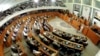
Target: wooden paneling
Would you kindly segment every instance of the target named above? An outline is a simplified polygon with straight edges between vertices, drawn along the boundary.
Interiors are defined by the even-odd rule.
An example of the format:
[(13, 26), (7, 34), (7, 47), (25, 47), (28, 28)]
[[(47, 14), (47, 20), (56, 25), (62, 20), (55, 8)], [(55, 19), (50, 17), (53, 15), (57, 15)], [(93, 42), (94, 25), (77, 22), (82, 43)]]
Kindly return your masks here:
[(100, 40), (100, 35), (98, 35), (90, 29), (89, 29), (86, 36), (89, 37), (94, 44), (98, 44), (98, 43)]
[(0, 56), (5, 56), (3, 54), (4, 52), (3, 48), (4, 50), (3, 44), (0, 44)]
[(82, 31), (83, 34), (86, 35), (88, 31), (89, 27), (88, 26), (84, 26), (83, 30)]
[(72, 20), (71, 25), (77, 29), (78, 30), (79, 30), (81, 23), (76, 20)]

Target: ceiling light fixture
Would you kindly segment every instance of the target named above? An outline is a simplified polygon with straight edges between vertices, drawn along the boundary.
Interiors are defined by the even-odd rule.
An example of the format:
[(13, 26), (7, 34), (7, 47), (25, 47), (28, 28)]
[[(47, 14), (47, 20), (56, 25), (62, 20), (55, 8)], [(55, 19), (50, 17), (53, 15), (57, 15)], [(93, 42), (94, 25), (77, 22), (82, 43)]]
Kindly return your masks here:
[(51, 2), (56, 2), (56, 0), (51, 0)]
[(99, 2), (100, 2), (100, 0), (96, 0)]
[(38, 0), (34, 0), (35, 3), (38, 3), (40, 1)]

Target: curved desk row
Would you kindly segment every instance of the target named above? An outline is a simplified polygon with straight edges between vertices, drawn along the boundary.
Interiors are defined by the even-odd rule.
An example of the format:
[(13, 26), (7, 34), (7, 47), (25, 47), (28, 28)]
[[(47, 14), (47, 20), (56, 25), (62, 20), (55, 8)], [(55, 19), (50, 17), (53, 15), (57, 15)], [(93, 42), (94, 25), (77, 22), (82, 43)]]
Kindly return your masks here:
[[(18, 19), (18, 17), (16, 21), (15, 19), (15, 22), (12, 22), (11, 25), (8, 26), (3, 32), (1, 36), (2, 38), (2, 43), (3, 41), (3, 37), (4, 39), (5, 35), (7, 32), (7, 31), (11, 32), (9, 34), (11, 35), (7, 36), (7, 42), (6, 43), (8, 47), (11, 45), (12, 41), (11, 41), (13, 33), (14, 33), (14, 27), (18, 24), (16, 23), (21, 23), (22, 21), (21, 27), (22, 26), (24, 25), (24, 22), (22, 22), (24, 20), (25, 22), (27, 18)], [(21, 29), (22, 27), (19, 28)], [(18, 39), (20, 39), (19, 37)], [(17, 37), (18, 37), (18, 36), (17, 35)]]
[(83, 51), (81, 50), (85, 49), (83, 47), (83, 45), (73, 42), (72, 42), (68, 40), (63, 39), (54, 35), (50, 32), (44, 32), (44, 34), (43, 35), (50, 39), (54, 41), (57, 41), (58, 43), (67, 47), (79, 50)]
[(100, 42), (100, 35), (94, 32), (90, 27), (86, 26), (82, 29), (84, 30), (81, 32), (85, 35), (96, 45)]
[[(5, 44), (8, 48), (10, 46), (12, 42), (11, 38), (13, 33), (14, 28), (11, 26), (16, 26), (17, 22), (21, 22), (23, 19), (26, 20), (24, 18), (22, 19), (13, 20), (15, 21), (13, 22), (8, 26), (7, 26), (0, 36), (1, 38), (0, 37), (1, 43), (0, 44), (3, 44), (1, 45), (0, 46), (2, 46), (2, 48), (0, 50), (2, 53), (1, 52), (0, 56), (4, 56), (4, 52), (3, 54), (4, 51), (3, 51)], [(5, 35), (7, 32), (8, 30), (10, 35), (7, 37), (7, 39), (5, 43), (4, 44), (4, 39)]]
[[(60, 16), (59, 17), (62, 18), (66, 22), (70, 24), (75, 28), (78, 30), (80, 30), (82, 24), (83, 25), (83, 28), (81, 32), (86, 36), (96, 45), (100, 42), (100, 35), (99, 35), (96, 33), (92, 29), (90, 29), (90, 27), (89, 27), (89, 21), (86, 20), (85, 22), (85, 21), (74, 16), (74, 19), (70, 19), (70, 17), (67, 16), (67, 15), (60, 14)], [(75, 19), (75, 18), (77, 18)], [(76, 19), (78, 19), (76, 20)]]
[[(28, 35), (30, 37), (32, 37), (38, 42), (39, 46), (39, 51), (43, 52), (45, 55), (50, 56), (55, 55), (53, 56), (58, 56), (58, 51), (44, 44), (38, 37), (39, 36), (36, 36), (33, 32), (32, 28), (34, 21), (35, 20), (31, 21), (30, 26), (29, 24), (30, 31)], [(43, 15), (43, 14), (42, 13), (42, 15)], [(49, 52), (50, 52), (50, 53), (49, 54)]]
[[(24, 18), (24, 16), (23, 19), (18, 19), (20, 20), (16, 20), (16, 22), (14, 22), (10, 25), (9, 26), (9, 27), (6, 27), (6, 28), (2, 34), (1, 33), (0, 37), (2, 37), (2, 39), (0, 40), (3, 40), (3, 38), (6, 33), (8, 29), (9, 31), (11, 25), (12, 27), (13, 24), (17, 25), (14, 23), (18, 22), (17, 21), (21, 21), (19, 22), (23, 21), (23, 20), (24, 19), (25, 19), (24, 21), (28, 20), (27, 19), (27, 18), (27, 17), (31, 16), (29, 17), (33, 19), (30, 20), (32, 20), (29, 26), (29, 35), (34, 37), (39, 43), (49, 49), (55, 53), (57, 53), (59, 52), (55, 50), (50, 47), (46, 46), (43, 42), (42, 44), (42, 40), (41, 42), (36, 35), (32, 34), (32, 26), (34, 22), (34, 21), (33, 17), (34, 18), (37, 16), (38, 17), (46, 15), (48, 15), (52, 17), (53, 17), (57, 16), (66, 21), (69, 22), (68, 17), (67, 15), (64, 15), (58, 12), (46, 12), (46, 13), (32, 14), (26, 15), (28, 16), (25, 15), (26, 18)], [(79, 50), (83, 50), (83, 45), (81, 45), (76, 43), (75, 42), (72, 46), (68, 46), (71, 48), (74, 48)], [(23, 23), (20, 28), (20, 32), (19, 30), (17, 38), (18, 36), (19, 40), (18, 38), (19, 41), (22, 36), (21, 35), (21, 34), (23, 30), (23, 28), (24, 22)], [(54, 37), (59, 41), (59, 43), (65, 45), (66, 47), (65, 43), (66, 45), (66, 40), (62, 39), (59, 39), (58, 37)], [(80, 48), (77, 48), (74, 46), (73, 45), (80, 45)], [(8, 38), (10, 38), (9, 43), (11, 43), (11, 37)], [(42, 48), (40, 46), (40, 50), (44, 52), (45, 51), (41, 50)], [(3, 42), (4, 41), (1, 41), (2, 43), (3, 45)], [(0, 55), (3, 56), (3, 53)], [(63, 42), (60, 43), (61, 40)], [(10, 17), (9, 21), (11, 19)], [(6, 22), (5, 20), (4, 24)], [(13, 33), (13, 28), (12, 31)], [(1, 50), (3, 51), (2, 48)], [(47, 9), (46, 7), (45, 9)], [(30, 9), (29, 11), (31, 11)], [(71, 43), (73, 43), (72, 41)], [(3, 46), (2, 44), (1, 47), (2, 46)], [(9, 44), (8, 46), (10, 46)], [(23, 11), (23, 13), (24, 13), (24, 12)], [(16, 16), (16, 15), (15, 14), (15, 16)], [(13, 17), (14, 17), (14, 16), (13, 15)], [(49, 20), (49, 19), (48, 18), (48, 20)], [(43, 33), (43, 32), (42, 31), (42, 33)]]
[[(51, 14), (56, 14), (53, 12), (47, 12), (49, 13), (46, 13), (42, 14), (44, 13), (39, 14), (33, 14), (35, 15), (31, 14), (33, 15), (28, 15), (23, 17), (20, 19), (17, 18), (17, 20), (14, 20), (11, 24), (6, 27), (6, 28), (0, 36), (1, 37), (2, 37), (0, 40), (3, 40), (1, 42), (3, 43), (1, 44), (5, 44), (3, 42), (4, 37), (8, 30), (9, 32), (10, 30), (10, 34), (7, 40), (6, 45), (8, 48), (12, 43), (12, 36), (14, 32), (15, 27), (14, 29), (14, 27), (18, 24), (16, 23), (20, 24), (21, 21), (23, 23), (21, 24), (18, 32), (16, 33), (18, 33), (16, 37), (17, 37), (17, 41), (21, 41), (22, 37), (21, 39), (22, 35), (22, 32), (24, 28), (25, 24), (29, 17), (30, 19), (32, 23), (32, 24), (30, 22), (29, 28), (31, 30), (29, 30), (31, 34), (32, 32), (31, 33), (32, 29), (32, 25), (34, 23), (34, 19), (36, 15), (38, 16), (36, 17), (47, 15), (51, 15), (53, 17), (55, 16)], [(42, 45), (47, 48), (51, 50), (52, 52), (57, 53), (55, 55), (59, 54), (58, 53), (58, 51), (57, 51), (52, 48), (47, 46), (40, 41), (37, 39), (39, 43), (41, 42), (41, 46)], [(1, 53), (0, 56), (4, 56), (3, 53), (4, 52), (3, 49), (4, 45), (1, 45), (0, 46), (2, 46), (2, 49), (0, 49)], [(43, 48), (39, 47), (41, 51), (45, 52), (42, 50), (41, 49)], [(31, 35), (34, 36), (34, 34)], [(35, 37), (37, 38), (36, 35)], [(50, 54), (49, 53), (49, 55), (50, 55)]]
[(23, 11), (18, 11), (14, 13), (13, 14), (6, 17), (1, 21), (0, 22), (0, 27), (1, 27), (8, 21), (17, 16), (21, 14), (26, 13), (33, 11), (41, 10), (48, 9), (60, 9), (64, 10), (68, 9), (64, 7), (60, 7), (50, 6), (46, 6), (44, 7), (33, 8), (22, 10)]

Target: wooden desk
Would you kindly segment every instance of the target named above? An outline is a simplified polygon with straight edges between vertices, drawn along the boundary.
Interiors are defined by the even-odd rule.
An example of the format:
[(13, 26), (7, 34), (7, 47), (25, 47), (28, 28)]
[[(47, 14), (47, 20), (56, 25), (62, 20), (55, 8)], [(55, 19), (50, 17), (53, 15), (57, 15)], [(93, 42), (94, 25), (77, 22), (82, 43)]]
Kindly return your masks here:
[(59, 17), (66, 22), (69, 22), (69, 17), (66, 15), (65, 15), (58, 13), (59, 14), (58, 17)]
[(48, 52), (44, 51), (42, 47), (39, 47), (39, 51), (40, 51), (45, 54), (45, 55), (50, 56), (50, 54)]
[[(72, 39), (73, 37), (78, 40), (82, 40), (87, 41), (87, 38), (86, 37), (82, 37), (71, 33), (67, 33), (63, 31), (56, 29), (54, 29), (53, 34), (63, 38), (62, 34), (63, 35), (66, 34), (64, 35), (68, 34), (72, 35), (71, 36)], [(67, 36), (66, 37), (67, 39)], [(69, 35), (69, 37), (70, 37), (70, 36)]]
[(82, 33), (86, 36), (89, 29), (89, 27), (88, 26), (84, 26), (83, 31), (82, 29)]
[(96, 34), (90, 27), (86, 26), (85, 26), (82, 31), (82, 33), (86, 36), (96, 45), (97, 45), (100, 40), (100, 35)]
[(0, 56), (4, 56), (4, 49), (3, 51), (4, 47), (3, 44), (0, 43)]
[(86, 36), (89, 37), (94, 44), (97, 45), (100, 40), (100, 35), (97, 34), (89, 28), (88, 29)]
[[(44, 34), (43, 35), (48, 38), (54, 41), (56, 40), (59, 44), (66, 46), (70, 48), (76, 49), (79, 50), (83, 50), (83, 48), (84, 50), (83, 45), (69, 41), (61, 38), (54, 35), (50, 32), (44, 32)], [(67, 45), (66, 42), (67, 42), (71, 43)], [(81, 46), (79, 48), (75, 48), (78, 46)]]
[(84, 24), (87, 26), (89, 26), (89, 23), (91, 23), (87, 20), (86, 19)]
[(80, 23), (85, 24), (85, 20), (81, 18), (79, 18)]
[[(26, 19), (27, 18), (23, 18), (18, 20), (20, 22), (22, 22), (23, 19), (24, 21), (20, 26), (19, 31), (18, 29), (17, 36), (15, 38), (17, 39), (15, 40), (20, 40), (21, 42), (21, 37), (23, 36), (19, 34), (22, 34), (23, 27), (25, 23)], [(7, 46), (9, 47), (12, 43), (12, 38), (14, 31), (14, 30), (13, 28), (7, 40)], [(18, 24), (14, 24), (12, 25), (16, 25)]]
[[(7, 44), (7, 46), (10, 46), (11, 42), (11, 38), (13, 30), (13, 28), (11, 31), (10, 27), (11, 29), (12, 25), (16, 25), (16, 21), (17, 22), (21, 19), (17, 19), (15, 20), (14, 20), (11, 24), (7, 26), (0, 36), (1, 37), (0, 40), (1, 40), (0, 43), (0, 48), (3, 48), (1, 49), (0, 50), (0, 54), (1, 52), (0, 56), (4, 56), (4, 52), (3, 54), (4, 51), (3, 50), (4, 44)], [(3, 39), (7, 31), (8, 29), (10, 32), (10, 34), (7, 40), (7, 43), (3, 43)], [(9, 38), (10, 38), (10, 39), (9, 40)]]
[(80, 29), (81, 23), (76, 20), (72, 20), (71, 25), (77, 29), (78, 31)]

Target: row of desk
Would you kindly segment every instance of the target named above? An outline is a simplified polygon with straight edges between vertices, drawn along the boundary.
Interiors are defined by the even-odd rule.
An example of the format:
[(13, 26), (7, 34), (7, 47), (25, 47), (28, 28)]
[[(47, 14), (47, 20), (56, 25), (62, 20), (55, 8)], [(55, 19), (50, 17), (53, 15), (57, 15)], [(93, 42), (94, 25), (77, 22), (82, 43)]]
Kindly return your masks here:
[[(78, 30), (80, 31), (81, 28), (81, 31), (85, 36), (87, 36), (96, 46), (100, 41), (100, 35), (96, 33), (91, 29), (89, 25), (89, 21), (87, 20), (82, 19), (77, 17), (78, 16), (73, 15), (72, 17), (67, 17), (69, 16), (61, 14), (57, 17), (59, 17), (64, 20), (64, 21), (68, 23)], [(81, 25), (82, 26), (82, 30), (81, 27)], [(71, 18), (73, 19), (70, 19)]]
[(50, 32), (44, 32), (44, 34), (43, 35), (48, 38), (59, 43), (60, 44), (65, 46), (71, 48), (79, 50), (83, 50), (84, 49), (83, 45), (73, 42), (72, 42), (68, 40), (63, 39), (54, 35)]
[(66, 40), (67, 40), (77, 43), (82, 44), (85, 48), (88, 44), (87, 39), (88, 38), (84, 36), (80, 36), (73, 34), (62, 31), (58, 29), (54, 29), (53, 33), (52, 31), (53, 34)]
[(89, 26), (85, 26), (83, 29), (82, 33), (85, 35), (96, 45), (100, 42), (100, 35), (94, 32)]
[[(20, 27), (17, 33), (18, 33), (16, 37), (19, 38), (16, 40), (21, 41), (23, 36), (22, 36), (22, 34), (24, 27), (26, 21), (28, 20), (27, 17), (31, 17), (29, 18), (31, 20), (29, 24), (29, 32), (28, 32), (28, 36), (32, 37), (33, 36), (35, 40), (37, 40), (39, 44), (40, 43), (40, 47), (39, 48), (39, 50), (46, 54), (46, 55), (49, 55), (49, 56), (51, 55), (51, 53), (54, 53), (55, 54), (55, 56), (57, 56), (58, 53), (58, 51), (44, 44), (42, 41), (40, 41), (40, 39), (32, 32), (33, 30), (32, 30), (32, 27), (34, 22), (34, 17), (38, 16), (37, 17), (44, 16), (44, 15), (49, 15), (51, 17), (54, 18), (55, 16), (61, 17), (61, 14), (57, 12), (45, 12), (45, 13), (39, 13), (39, 14), (30, 14), (30, 15), (24, 16), (22, 18), (19, 19), (18, 17), (17, 20), (15, 20), (11, 24), (6, 27), (2, 34), (0, 35), (1, 38), (0, 38), (0, 40), (2, 40), (2, 41), (0, 41), (0, 47), (2, 48), (0, 49), (0, 56), (4, 56), (4, 53), (3, 53), (4, 52), (3, 49), (4, 49), (4, 45), (5, 43), (3, 43), (3, 39), (8, 29), (10, 31), (10, 34), (9, 36), (6, 43), (7, 47), (9, 47), (12, 44), (12, 38), (11, 37), (13, 34), (14, 33), (14, 28), (12, 26), (17, 25), (17, 23), (16, 22), (23, 22), (20, 26)], [(64, 39), (60, 38), (57, 37), (56, 35), (55, 37), (50, 37), (50, 39), (52, 38), (53, 39), (53, 38), (56, 39), (59, 42), (59, 44), (64, 45), (71, 48), (74, 48), (78, 50), (83, 50), (84, 48), (83, 48), (83, 45), (80, 44), (74, 43), (67, 40), (64, 40)], [(43, 50), (43, 47), (44, 47), (50, 50), (51, 53), (49, 53), (47, 51)], [(41, 30), (41, 33), (44, 33), (43, 29)], [(48, 21), (52, 20), (52, 19), (48, 19)], [(48, 34), (53, 35), (50, 33), (47, 32)], [(68, 18), (67, 16), (66, 17), (62, 17), (66, 19), (66, 17)], [(11, 30), (11, 27), (12, 27), (12, 30)], [(69, 44), (69, 43), (71, 43)], [(66, 44), (68, 44), (66, 45)], [(44, 46), (42, 47), (42, 46)], [(23, 50), (23, 49), (22, 50)]]
[(84, 36), (83, 38), (83, 36), (79, 36), (74, 34), (65, 32), (58, 29), (54, 29), (53, 31), (53, 35), (54, 34), (60, 37), (64, 37), (65, 35), (66, 39), (68, 37), (74, 38), (78, 40), (88, 41), (86, 40), (88, 39)]
[[(25, 47), (23, 46), (22, 42), (19, 41), (17, 41), (17, 43), (12, 45), (11, 45), (11, 54), (13, 56), (13, 55), (19, 55), (19, 56), (27, 56)], [(19, 53), (14, 54), (14, 51)], [(16, 49), (15, 51), (14, 49)], [(13, 48), (15, 48), (13, 49)], [(12, 49), (13, 49), (13, 50)]]
[[(13, 31), (9, 28), (13, 26), (11, 25), (15, 25), (18, 20), (19, 22), (19, 19), (15, 20), (13, 20), (15, 21), (11, 23), (13, 24), (11, 24), (5, 28), (5, 29), (0, 36), (0, 41), (1, 39), (0, 44), (0, 56), (4, 56), (4, 49), (3, 51), (4, 47), (4, 44), (8, 44), (6, 45), (9, 46), (9, 42), (11, 37), (7, 40), (7, 43), (5, 43), (3, 42), (5, 34), (6, 34), (7, 30), (11, 31), (9, 32), (11, 33)], [(10, 34), (10, 35), (11, 35), (11, 34)]]
[[(22, 21), (27, 19), (22, 18), (24, 19), (20, 19), (16, 18), (18, 19), (13, 21), (15, 22), (13, 22), (5, 28), (5, 29), (0, 36), (2, 38), (0, 39), (3, 45), (0, 45), (1, 46), (3, 47), (0, 49), (1, 53), (0, 56), (4, 56), (4, 52), (3, 54), (4, 50), (3, 52), (4, 46), (8, 47), (11, 46), (12, 42), (12, 36), (14, 32), (13, 31), (16, 24), (17, 26), (17, 23)], [(7, 33), (7, 30), (9, 32), (9, 36), (7, 36), (6, 43), (4, 39), (6, 33)], [(21, 24), (21, 26), (22, 26), (22, 25)], [(12, 28), (12, 26), (13, 26), (13, 27)]]
[(39, 42), (39, 48), (38, 46), (39, 50), (39, 51), (43, 52), (46, 56), (50, 56), (55, 55), (53, 56), (58, 56), (58, 51), (44, 44), (38, 37), (38, 36), (33, 33), (32, 27), (34, 23), (34, 21), (32, 21), (29, 27), (30, 27), (30, 29), (29, 36), (32, 37), (32, 35), (34, 39), (37, 40), (38, 44)]

